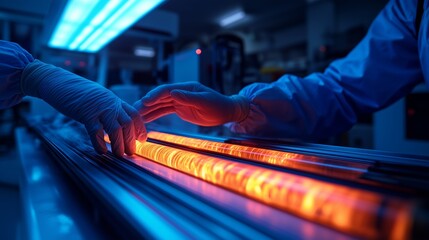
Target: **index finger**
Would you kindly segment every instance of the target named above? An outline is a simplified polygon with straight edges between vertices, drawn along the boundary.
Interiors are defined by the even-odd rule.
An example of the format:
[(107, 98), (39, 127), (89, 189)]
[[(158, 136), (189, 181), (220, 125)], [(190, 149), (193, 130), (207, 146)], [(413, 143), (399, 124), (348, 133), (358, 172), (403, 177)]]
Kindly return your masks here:
[(184, 83), (166, 84), (162, 85), (156, 88), (149, 92), (146, 96), (141, 99), (141, 104), (143, 105), (150, 106), (158, 103), (167, 102), (171, 100), (170, 93), (173, 90), (188, 90), (188, 91), (192, 90), (194, 86), (193, 86), (192, 82), (182, 82)]

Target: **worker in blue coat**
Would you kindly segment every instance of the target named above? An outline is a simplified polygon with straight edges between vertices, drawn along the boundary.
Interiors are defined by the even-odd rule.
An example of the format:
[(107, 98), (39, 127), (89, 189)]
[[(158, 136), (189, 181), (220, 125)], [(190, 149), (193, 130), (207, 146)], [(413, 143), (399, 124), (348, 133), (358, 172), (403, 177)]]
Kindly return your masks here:
[(270, 137), (324, 138), (346, 131), (355, 123), (359, 114), (375, 112), (389, 105), (411, 92), (416, 85), (424, 81), (429, 84), (429, 15), (426, 11), (429, 1), (405, 0), (391, 0), (375, 19), (363, 40), (344, 58), (335, 61), (322, 73), (314, 73), (302, 78), (291, 75), (285, 75), (273, 83), (254, 83), (242, 89), (238, 95), (226, 96), (195, 82), (163, 85), (156, 88), (134, 104), (144, 118), (148, 122), (170, 113), (175, 113), (184, 120), (203, 126), (211, 126), (225, 124), (234, 132)]
[(108, 134), (112, 144), (112, 151), (116, 156), (121, 156), (125, 153), (130, 155), (135, 152), (135, 140), (146, 141), (146, 133), (144, 124), (138, 112), (131, 106), (119, 99), (109, 90), (94, 82), (57, 67), (35, 60), (30, 54), (15, 43), (0, 40), (0, 108), (3, 109), (19, 103), (25, 95), (41, 98), (62, 113), (79, 121), (84, 124), (94, 147), (100, 153), (106, 153), (107, 149), (104, 140), (104, 130)]

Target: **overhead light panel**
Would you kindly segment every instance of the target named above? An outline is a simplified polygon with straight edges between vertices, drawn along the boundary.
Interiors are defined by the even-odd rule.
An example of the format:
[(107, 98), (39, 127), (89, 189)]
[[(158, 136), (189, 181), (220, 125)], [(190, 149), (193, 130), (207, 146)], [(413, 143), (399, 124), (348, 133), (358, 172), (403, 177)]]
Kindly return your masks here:
[(136, 48), (135, 46), (134, 53), (135, 55), (141, 57), (146, 57), (150, 58), (155, 56), (155, 52), (153, 48), (151, 47), (137, 46)]
[(107, 1), (101, 0), (69, 0), (60, 18), (48, 43), (49, 47), (86, 52), (96, 52), (102, 48), (141, 18), (166, 0), (111, 0)]
[(227, 16), (226, 16), (220, 20), (219, 24), (223, 27), (230, 25), (239, 21), (245, 18), (246, 14), (243, 11), (239, 10)]

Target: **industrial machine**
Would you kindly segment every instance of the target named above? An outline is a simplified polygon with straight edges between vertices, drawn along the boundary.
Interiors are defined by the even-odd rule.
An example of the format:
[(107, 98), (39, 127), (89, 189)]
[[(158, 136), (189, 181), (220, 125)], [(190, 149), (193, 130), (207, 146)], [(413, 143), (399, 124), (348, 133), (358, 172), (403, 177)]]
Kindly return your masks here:
[(110, 153), (102, 156), (95, 153), (80, 124), (65, 118), (39, 118), (28, 119), (28, 127), (17, 130), (18, 147), (24, 170), (22, 185), (26, 234), (31, 239), (65, 238), (84, 239), (104, 238), (199, 239), (352, 239), (356, 238), (393, 239), (426, 238), (429, 233), (428, 224), (429, 163), (427, 158), (350, 148), (300, 143), (289, 141), (253, 139), (240, 137), (226, 138), (167, 132), (149, 125), (148, 142), (137, 142), (136, 156), (115, 157)]
[(427, 156), (429, 155), (429, 134), (426, 125), (429, 118), (428, 113), (429, 94), (427, 88), (424, 84), (416, 86), (412, 93), (401, 99), (390, 106), (374, 114), (374, 148), (378, 150), (387, 151), (393, 151), (408, 154)]
[[(230, 95), (237, 94), (245, 85), (242, 79), (244, 79), (244, 44), (242, 39), (237, 36), (230, 34), (219, 34), (211, 40), (209, 46), (196, 48), (192, 48), (173, 54), (166, 60), (161, 61), (158, 65), (163, 65), (162, 62), (167, 62), (166, 68), (168, 73), (168, 77), (164, 81), (168, 80), (169, 83), (192, 82), (198, 82), (219, 92), (226, 95)], [(212, 128), (200, 127), (184, 121), (174, 114), (172, 114), (156, 121), (162, 125), (167, 125), (181, 131), (212, 134), (213, 133), (223, 133), (223, 128)], [(160, 75), (165, 75), (160, 72), (157, 73)]]

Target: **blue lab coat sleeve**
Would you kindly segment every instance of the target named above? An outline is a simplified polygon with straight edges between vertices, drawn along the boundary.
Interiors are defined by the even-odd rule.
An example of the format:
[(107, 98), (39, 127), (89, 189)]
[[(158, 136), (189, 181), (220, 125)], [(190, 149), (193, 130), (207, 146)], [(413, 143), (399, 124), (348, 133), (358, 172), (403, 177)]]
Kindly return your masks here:
[(24, 95), (21, 89), (21, 75), (23, 70), (27, 64), (34, 61), (34, 58), (26, 51), (17, 44), (11, 42), (0, 40), (0, 109), (4, 109), (15, 105), (20, 102)]
[(335, 135), (349, 129), (357, 120), (358, 114), (370, 113), (383, 108), (396, 101), (408, 93), (419, 83), (424, 81), (420, 64), (414, 24), (416, 9), (416, 1), (404, 0), (396, 0), (388, 3), (372, 24), (367, 34), (363, 39), (345, 58), (334, 61), (323, 73), (315, 73), (303, 78), (290, 75), (285, 75), (275, 82), (269, 84), (265, 83), (254, 83), (241, 90), (240, 95), (247, 97), (251, 103), (251, 109), (247, 118), (241, 122), (229, 124), (230, 129), (234, 132), (269, 137), (294, 138), (323, 138)]

